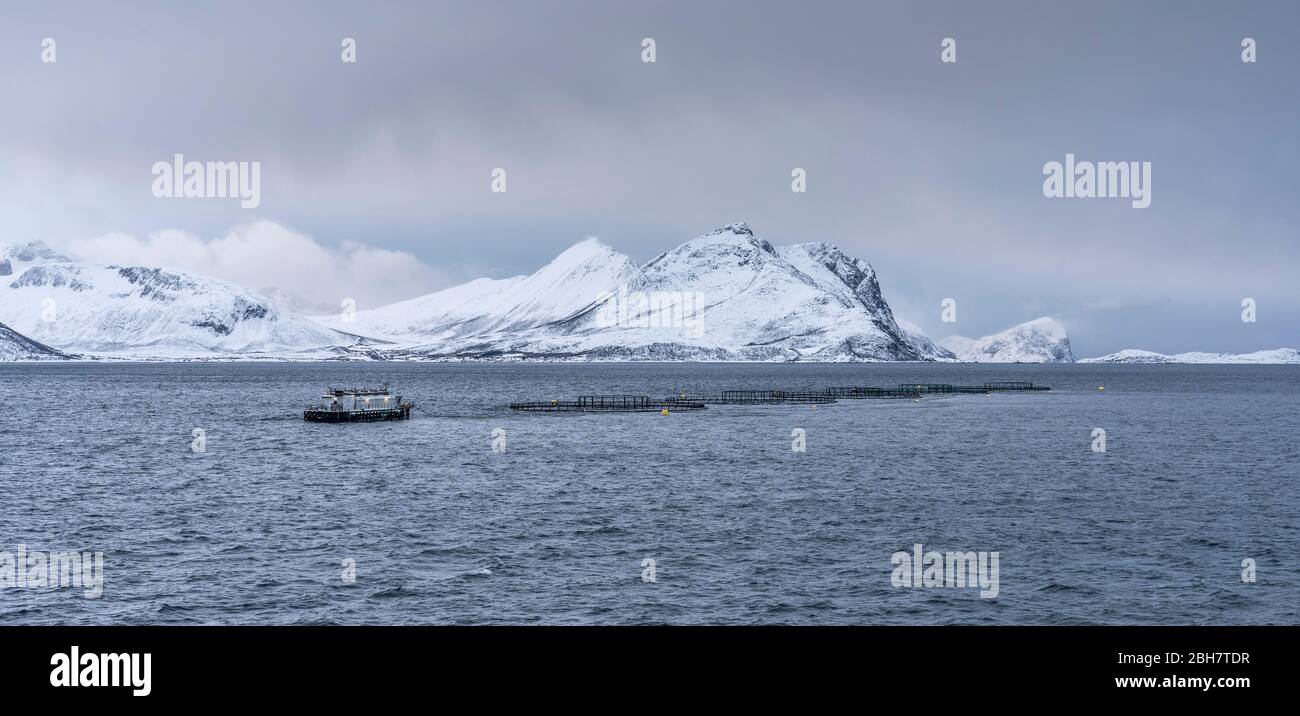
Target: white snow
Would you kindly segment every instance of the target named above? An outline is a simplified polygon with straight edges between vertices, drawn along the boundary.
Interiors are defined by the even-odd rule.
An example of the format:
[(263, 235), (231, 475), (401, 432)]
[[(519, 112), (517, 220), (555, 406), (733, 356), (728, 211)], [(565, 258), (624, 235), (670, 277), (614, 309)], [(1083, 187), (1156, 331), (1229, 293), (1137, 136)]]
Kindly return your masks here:
[[(904, 319), (896, 319), (899, 327), (907, 337), (910, 342), (919, 349), (936, 356), (936, 360), (947, 361), (957, 361), (956, 352), (951, 349), (940, 345), (932, 341), (924, 331), (919, 326)], [(965, 341), (970, 339), (962, 339), (959, 335), (951, 337)]]
[(49, 263), (76, 261), (75, 257), (52, 250), (40, 241), (34, 241), (23, 244), (0, 245), (0, 282), (11, 276), (18, 276), (31, 266)]
[(221, 281), (154, 268), (92, 265), (52, 252), (33, 252), (27, 247), (0, 247), (0, 256), (9, 256), (11, 270), (16, 264), (20, 270), (0, 279), (0, 322), (30, 339), (63, 351), (97, 357), (131, 358), (286, 357), (294, 356), (325, 357), (345, 353), (357, 340), (282, 309), (262, 296)]
[[(918, 342), (898, 326), (881, 294), (874, 270), (867, 263), (847, 256), (830, 244), (816, 243), (775, 248), (744, 224), (732, 224), (682, 244), (636, 269), (628, 258), (590, 241), (575, 246), (531, 277), (477, 282), (359, 315), (352, 325), (330, 316), (327, 325), (409, 343), (425, 338), (408, 356), (595, 358), (609, 360), (809, 360), (821, 361), (928, 360), (950, 357), (927, 341)], [(451, 308), (448, 298), (474, 292), (476, 300)], [(656, 312), (645, 308), (658, 300), (674, 310)]]
[(1083, 359), (1078, 362), (1085, 363), (1171, 364), (1300, 364), (1300, 350), (1288, 348), (1279, 348), (1242, 354), (1199, 352), (1191, 352), (1169, 355), (1144, 350), (1128, 349), (1100, 357)]
[[(104, 266), (82, 262), (37, 244), (0, 248), (11, 274), (0, 280), (0, 320), (27, 338), (66, 352), (94, 358), (169, 359), (289, 358), (460, 359), (818, 361), (954, 360), (953, 354), (930, 341), (918, 326), (894, 318), (871, 265), (823, 241), (775, 247), (741, 223), (722, 227), (665, 252), (638, 269), (631, 259), (593, 238), (574, 245), (532, 275), (498, 279), (486, 278), (391, 305), (311, 319), (294, 314), (284, 303), (222, 281), (156, 268)], [(1064, 334), (1032, 321), (1011, 349), (990, 349), (992, 358), (1023, 359), (1037, 351), (1069, 350)], [(46, 305), (52, 305), (57, 318), (45, 321)]]
[(59, 359), (66, 357), (62, 353), (19, 334), (0, 322), (0, 362), (9, 361), (25, 361)]
[(593, 304), (603, 292), (611, 292), (630, 277), (636, 268), (632, 260), (595, 239), (588, 239), (571, 247), (535, 274), (504, 279), (480, 278), (465, 284), (409, 300), (374, 309), (357, 311), (352, 320), (342, 314), (316, 317), (322, 324), (341, 331), (381, 339), (408, 346), (433, 345), (471, 336), (527, 329), (565, 318)]
[(971, 339), (960, 336), (951, 336), (940, 341), (940, 345), (952, 352), (962, 362), (1020, 363), (1075, 362), (1064, 326), (1056, 320), (1046, 316), (979, 339)]

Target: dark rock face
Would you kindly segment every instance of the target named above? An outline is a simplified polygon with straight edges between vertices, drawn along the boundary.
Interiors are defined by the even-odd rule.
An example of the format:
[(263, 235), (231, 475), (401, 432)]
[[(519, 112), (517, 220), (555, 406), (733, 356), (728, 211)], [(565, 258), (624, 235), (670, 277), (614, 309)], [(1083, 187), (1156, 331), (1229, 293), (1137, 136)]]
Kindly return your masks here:
[(31, 360), (54, 359), (68, 359), (68, 355), (18, 333), (5, 324), (0, 323), (0, 360)]
[(90, 290), (94, 287), (82, 280), (80, 272), (73, 267), (58, 264), (34, 266), (28, 269), (9, 285), (13, 288), (31, 287), (35, 286), (55, 288), (66, 287), (78, 292)]

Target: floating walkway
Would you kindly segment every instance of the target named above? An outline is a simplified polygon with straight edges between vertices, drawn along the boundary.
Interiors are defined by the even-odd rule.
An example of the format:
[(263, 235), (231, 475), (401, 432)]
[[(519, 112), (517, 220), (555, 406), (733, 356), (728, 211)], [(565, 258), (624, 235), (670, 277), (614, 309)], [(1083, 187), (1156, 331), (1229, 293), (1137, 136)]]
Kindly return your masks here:
[(1033, 382), (1013, 381), (991, 381), (983, 384), (983, 387), (988, 391), (1050, 391), (1051, 387), (1035, 385)]
[(825, 393), (839, 399), (915, 399), (920, 397), (921, 392), (911, 386), (901, 386), (897, 389), (891, 389), (875, 387), (837, 387), (829, 388)]
[(666, 398), (664, 402), (677, 403), (694, 403), (724, 405), (805, 404), (831, 404), (836, 402), (835, 397), (826, 393), (773, 390), (754, 391), (750, 390), (732, 390), (714, 394), (690, 394), (684, 393)]
[(967, 386), (947, 384), (899, 384), (899, 390), (912, 390), (919, 393), (930, 394), (985, 394), (991, 392), (988, 388), (982, 385), (978, 386)]
[(619, 412), (655, 412), (693, 410), (703, 410), (707, 406), (698, 402), (658, 401), (646, 396), (626, 395), (606, 395), (604, 396), (581, 396), (575, 401), (562, 401), (558, 400), (512, 403), (509, 408), (516, 411), (553, 413), (570, 412), (594, 412), (598, 413)]
[(708, 405), (824, 405), (847, 399), (916, 399), (929, 394), (986, 394), (998, 391), (1051, 391), (1049, 387), (1021, 381), (991, 381), (978, 385), (905, 383), (893, 388), (863, 386), (851, 387), (833, 387), (822, 391), (732, 390), (706, 394), (682, 393), (659, 400), (637, 395), (596, 395), (580, 396), (574, 401), (557, 400), (513, 403), (508, 407), (515, 411), (552, 413), (569, 412), (658, 412), (703, 410)]

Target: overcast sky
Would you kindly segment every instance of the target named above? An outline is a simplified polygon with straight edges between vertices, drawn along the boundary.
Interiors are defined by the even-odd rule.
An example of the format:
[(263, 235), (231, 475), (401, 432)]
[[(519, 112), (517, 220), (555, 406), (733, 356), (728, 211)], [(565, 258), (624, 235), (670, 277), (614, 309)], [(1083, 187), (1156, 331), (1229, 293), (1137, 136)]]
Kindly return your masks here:
[[(478, 1), (473, 2), (25, 3), (6, 7), (0, 20), (0, 242), (40, 239), (101, 259), (168, 264), (293, 293), (361, 271), (393, 276), (358, 299), (370, 303), (407, 298), (478, 276), (530, 273), (572, 243), (594, 235), (640, 262), (719, 225), (742, 220), (775, 244), (825, 240), (873, 263), (895, 311), (935, 336), (982, 335), (1046, 314), (1063, 320), (1081, 357), (1125, 349), (1241, 351), (1300, 345), (1300, 202), (1296, 197), (1300, 124), (1300, 2), (754, 2)], [(151, 167), (177, 153), (193, 161), (261, 161), (261, 206), (244, 210), (235, 199), (154, 199)], [(1145, 210), (1120, 199), (1045, 199), (1043, 165), (1069, 153), (1083, 160), (1152, 162), (1152, 204)], [(958, 324), (940, 323), (940, 301), (957, 299)], [(943, 37), (957, 40), (957, 63), (939, 62)], [(1257, 299), (1258, 323), (1239, 320), (1244, 297)], [(342, 38), (357, 39), (357, 63), (340, 61)], [(489, 191), (494, 167), (507, 169), (507, 193)], [(807, 170), (807, 193), (789, 190), (794, 167)], [(1245, 36), (1257, 40), (1258, 62), (1240, 61)], [(656, 63), (641, 62), (644, 37), (656, 39)], [(55, 39), (56, 62), (41, 62), (43, 38)]]

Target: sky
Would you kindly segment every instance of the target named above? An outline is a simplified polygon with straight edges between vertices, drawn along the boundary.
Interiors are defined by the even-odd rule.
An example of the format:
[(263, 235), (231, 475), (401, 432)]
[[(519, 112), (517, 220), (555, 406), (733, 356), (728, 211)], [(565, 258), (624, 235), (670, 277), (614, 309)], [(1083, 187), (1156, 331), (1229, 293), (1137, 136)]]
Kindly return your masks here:
[[(742, 220), (775, 245), (824, 240), (874, 264), (893, 310), (935, 337), (985, 335), (1046, 314), (1063, 321), (1080, 358), (1124, 349), (1233, 351), (1300, 346), (1300, 202), (1296, 198), (1300, 2), (1007, 2), (839, 1), (477, 2), (48, 2), (6, 6), (0, 15), (0, 243), (42, 240), (96, 261), (168, 265), (310, 300), (311, 287), (360, 279), (359, 309), (408, 298), (474, 278), (531, 273), (573, 243), (594, 236), (641, 263), (715, 227)], [(1136, 210), (1127, 199), (1045, 198), (1043, 167), (1069, 153), (1081, 160), (1151, 162), (1151, 206)], [(155, 198), (153, 166), (179, 153), (188, 160), (260, 162), (260, 205), (243, 209), (238, 199)], [(956, 300), (956, 324), (940, 322), (943, 299)], [(941, 62), (943, 38), (956, 40), (956, 63)], [(356, 62), (342, 62), (342, 38), (356, 40)], [(806, 192), (790, 191), (794, 168), (806, 170)], [(1241, 321), (1243, 298), (1255, 299), (1256, 322)], [(1256, 62), (1242, 62), (1242, 39), (1255, 39)], [(491, 191), (495, 168), (506, 169), (506, 192)], [(655, 40), (655, 63), (643, 62), (643, 38)], [(54, 62), (42, 62), (45, 38), (54, 39)]]

